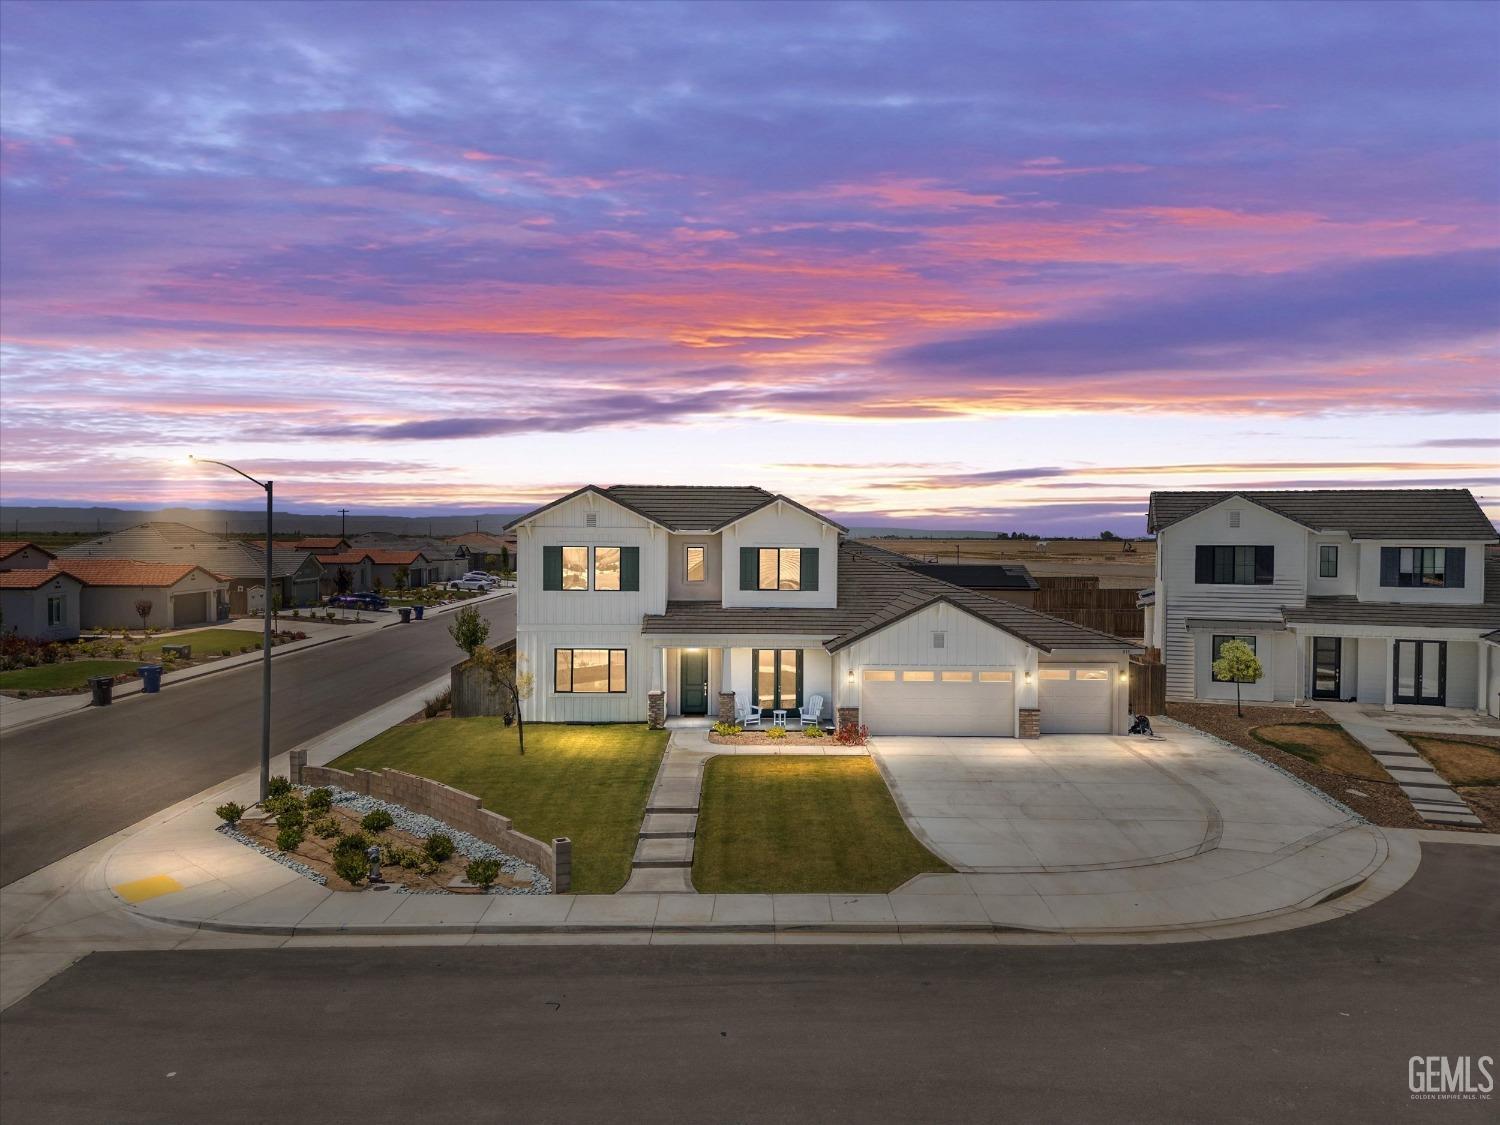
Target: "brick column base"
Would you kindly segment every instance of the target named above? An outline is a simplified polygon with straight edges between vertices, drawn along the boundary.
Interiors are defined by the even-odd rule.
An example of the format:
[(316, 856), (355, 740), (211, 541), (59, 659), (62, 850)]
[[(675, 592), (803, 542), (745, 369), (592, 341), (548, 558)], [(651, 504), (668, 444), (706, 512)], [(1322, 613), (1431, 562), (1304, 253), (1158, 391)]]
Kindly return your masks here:
[(858, 727), (860, 720), (860, 709), (856, 707), (839, 707), (837, 711), (837, 724), (840, 729), (849, 724)]
[(717, 719), (720, 723), (731, 724), (735, 721), (735, 694), (732, 690), (718, 693)]
[(1019, 713), (1019, 737), (1031, 739), (1040, 737), (1040, 710), (1035, 708), (1020, 708)]
[(665, 692), (660, 690), (648, 691), (648, 727), (652, 729), (663, 729), (665, 725)]
[(553, 894), (565, 894), (571, 891), (572, 844), (570, 838), (554, 838), (552, 842), (555, 860), (555, 869), (553, 887)]

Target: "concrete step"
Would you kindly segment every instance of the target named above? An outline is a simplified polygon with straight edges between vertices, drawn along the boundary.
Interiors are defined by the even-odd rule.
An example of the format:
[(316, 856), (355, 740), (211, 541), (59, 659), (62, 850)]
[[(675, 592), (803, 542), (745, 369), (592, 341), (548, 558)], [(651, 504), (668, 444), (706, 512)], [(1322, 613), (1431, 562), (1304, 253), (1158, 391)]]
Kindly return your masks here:
[(639, 838), (633, 862), (633, 867), (654, 867), (691, 866), (693, 855), (694, 841), (690, 838)]
[(684, 867), (664, 868), (648, 868), (638, 867), (633, 869), (628, 881), (618, 894), (696, 894), (690, 878), (690, 870)]
[(1478, 817), (1468, 813), (1422, 813), (1422, 819), (1429, 823), (1473, 827), (1480, 827), (1483, 823)]

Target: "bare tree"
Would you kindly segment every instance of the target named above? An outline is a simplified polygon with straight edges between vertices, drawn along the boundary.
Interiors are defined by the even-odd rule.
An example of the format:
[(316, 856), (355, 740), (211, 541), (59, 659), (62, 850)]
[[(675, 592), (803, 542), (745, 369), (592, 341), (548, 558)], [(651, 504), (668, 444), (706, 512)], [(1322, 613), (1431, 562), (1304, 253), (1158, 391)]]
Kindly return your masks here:
[(152, 612), (153, 608), (153, 604), (151, 600), (147, 599), (137, 599), (134, 604), (134, 610), (141, 619), (143, 631), (147, 628), (147, 620)]
[(517, 728), (519, 753), (524, 757), (524, 722), (521, 705), (523, 700), (530, 698), (534, 684), (534, 678), (531, 673), (522, 669), (515, 649), (496, 650), (480, 644), (472, 652), (472, 662), (486, 674), (492, 687), (502, 695), (513, 710)]

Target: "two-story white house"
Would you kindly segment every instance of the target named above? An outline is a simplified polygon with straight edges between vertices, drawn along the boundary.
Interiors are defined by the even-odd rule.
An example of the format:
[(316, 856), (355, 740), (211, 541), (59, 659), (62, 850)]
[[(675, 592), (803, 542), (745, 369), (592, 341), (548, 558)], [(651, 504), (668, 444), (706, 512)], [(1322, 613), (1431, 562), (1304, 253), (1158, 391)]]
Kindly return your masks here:
[(1211, 665), (1223, 643), (1236, 638), (1251, 644), (1265, 670), (1260, 682), (1240, 686), (1245, 700), (1296, 703), (1308, 698), (1386, 705), (1406, 704), (1493, 710), (1490, 646), (1480, 639), (1500, 626), (1500, 591), (1485, 590), (1485, 547), (1497, 540), (1496, 530), (1467, 489), (1211, 492), (1152, 492), (1147, 525), (1158, 541), (1155, 587), (1147, 597), (1147, 644), (1160, 650), (1167, 667), (1167, 697), (1179, 700), (1234, 699), (1235, 683), (1216, 681)]
[(513, 521), (518, 556), (517, 654), (534, 685), (524, 713), (530, 721), (647, 721), (660, 725), (671, 715), (731, 718), (751, 704), (762, 707), (768, 725), (778, 709), (792, 715), (818, 695), (823, 723), (862, 721), (875, 733), (1012, 736), (1056, 732), (1120, 733), (1127, 722), (1129, 642), (918, 573), (907, 559), (846, 540), (842, 526), (782, 495), (754, 487), (588, 486)]

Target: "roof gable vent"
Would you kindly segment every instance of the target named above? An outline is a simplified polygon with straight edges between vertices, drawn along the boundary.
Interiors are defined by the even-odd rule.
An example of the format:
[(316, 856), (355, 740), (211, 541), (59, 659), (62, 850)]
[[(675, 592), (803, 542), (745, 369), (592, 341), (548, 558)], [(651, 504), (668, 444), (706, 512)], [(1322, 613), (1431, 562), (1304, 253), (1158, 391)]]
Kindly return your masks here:
[(590, 527), (597, 527), (598, 521), (598, 515), (594, 512), (585, 513), (585, 526)]
[(1232, 528), (1238, 528), (1241, 524), (1241, 512), (1237, 509), (1228, 511), (1228, 525)]
[(944, 631), (934, 631), (932, 635), (932, 645), (934, 649), (944, 649), (946, 642), (946, 636)]

